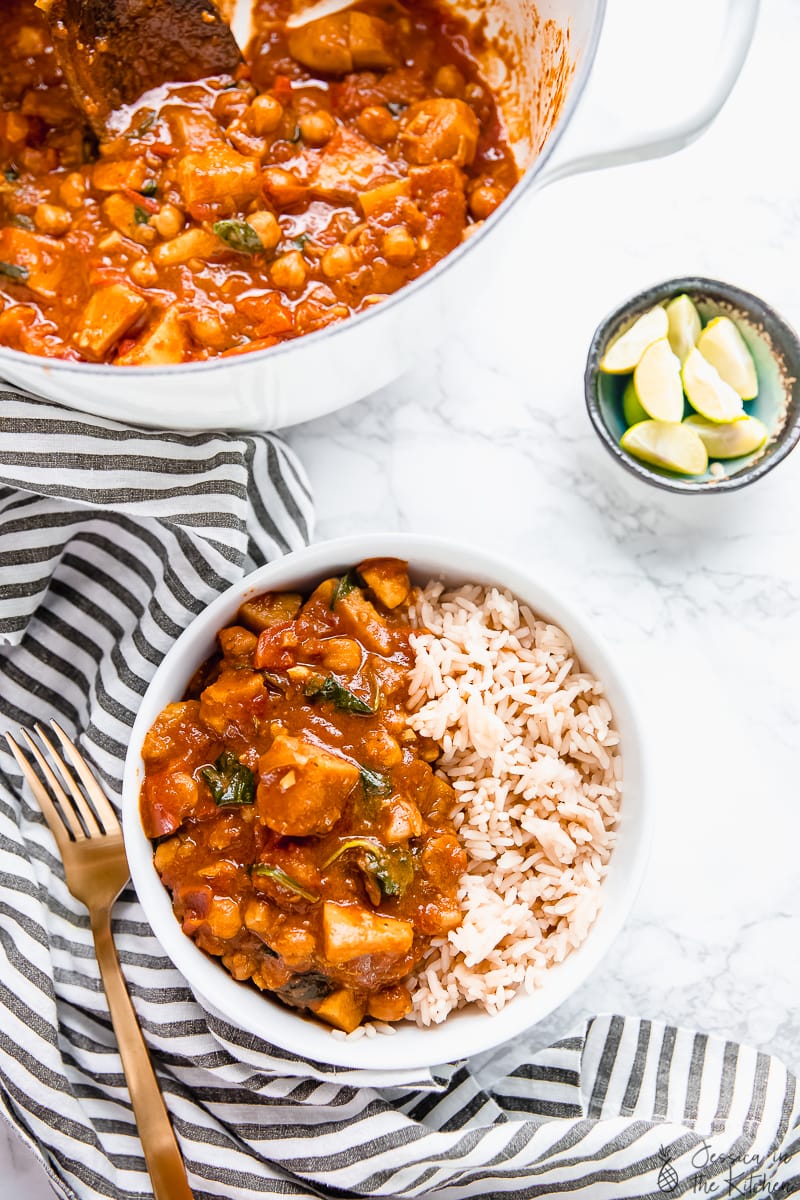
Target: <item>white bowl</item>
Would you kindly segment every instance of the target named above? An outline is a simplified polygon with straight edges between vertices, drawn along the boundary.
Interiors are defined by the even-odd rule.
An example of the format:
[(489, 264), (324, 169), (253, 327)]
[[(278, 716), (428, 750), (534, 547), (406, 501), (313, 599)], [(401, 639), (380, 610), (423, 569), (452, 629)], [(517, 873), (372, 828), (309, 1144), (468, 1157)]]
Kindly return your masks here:
[[(644, 873), (650, 836), (650, 807), (645, 784), (643, 744), (635, 705), (611, 652), (590, 629), (589, 623), (525, 569), (477, 549), (421, 535), (398, 533), (348, 537), (315, 545), (266, 565), (230, 588), (195, 619), (164, 658), (145, 695), (132, 732), (123, 785), (123, 828), (132, 878), (145, 913), (161, 945), (202, 1001), (245, 1031), (293, 1053), (327, 1064), (386, 1071), (432, 1066), (491, 1049), (533, 1026), (569, 997), (604, 958), (630, 912)], [(602, 908), (584, 943), (562, 963), (549, 969), (544, 985), (532, 995), (519, 995), (494, 1017), (472, 1008), (453, 1013), (441, 1025), (423, 1029), (401, 1022), (396, 1035), (338, 1041), (325, 1026), (277, 1003), (250, 985), (237, 982), (183, 932), (172, 911), (171, 900), (154, 867), (152, 845), (143, 832), (139, 812), (139, 795), (144, 773), (140, 750), (146, 733), (164, 706), (180, 698), (191, 675), (213, 650), (217, 631), (232, 620), (245, 596), (281, 589), (303, 590), (365, 558), (389, 555), (407, 559), (418, 583), (437, 576), (452, 585), (473, 582), (505, 586), (542, 616), (563, 627), (572, 639), (581, 664), (604, 683), (622, 741), (624, 789), (617, 843), (602, 889)]]

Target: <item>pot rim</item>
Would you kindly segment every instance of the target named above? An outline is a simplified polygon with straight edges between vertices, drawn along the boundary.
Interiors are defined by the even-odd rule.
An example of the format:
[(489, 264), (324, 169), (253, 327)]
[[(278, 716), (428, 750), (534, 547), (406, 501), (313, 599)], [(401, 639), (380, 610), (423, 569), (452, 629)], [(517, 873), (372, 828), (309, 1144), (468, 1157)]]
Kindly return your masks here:
[(461, 260), (470, 249), (482, 241), (504, 215), (509, 212), (532, 187), (563, 136), (583, 95), (595, 60), (607, 10), (607, 0), (595, 0), (595, 14), (585, 48), (577, 54), (573, 80), (558, 120), (543, 148), (499, 207), (470, 238), (444, 257), (438, 264), (376, 305), (323, 329), (265, 349), (245, 353), (239, 358), (215, 358), (207, 361), (155, 366), (124, 366), (102, 363), (76, 362), (36, 355), (0, 346), (0, 364), (5, 359), (28, 366), (33, 364), (54, 373), (82, 375), (152, 379), (159, 377), (167, 378), (240, 368), (286, 355), (309, 343), (318, 346), (387, 312), (428, 284), (440, 278)]

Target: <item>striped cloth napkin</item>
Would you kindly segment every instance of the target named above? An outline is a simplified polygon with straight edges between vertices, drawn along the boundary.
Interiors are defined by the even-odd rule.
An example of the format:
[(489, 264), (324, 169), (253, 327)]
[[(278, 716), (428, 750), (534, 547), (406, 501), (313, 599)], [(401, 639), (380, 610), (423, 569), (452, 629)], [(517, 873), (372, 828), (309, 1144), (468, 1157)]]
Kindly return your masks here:
[[(743, 1046), (644, 1020), (606, 1016), (526, 1060), (508, 1049), (501, 1081), (493, 1083), (477, 1064), (385, 1078), (302, 1061), (243, 1033), (200, 1006), (156, 942), (129, 886), (114, 909), (119, 955), (173, 1120), (196, 1197), (247, 1200), (268, 1196), (547, 1197), (562, 1193), (595, 1200), (688, 1195), (787, 1197), (800, 1193), (800, 1101), (795, 1080), (778, 1062)], [(245, 571), (307, 541), (313, 520), (310, 494), (301, 467), (281, 440), (271, 435), (145, 433), (0, 390), (0, 727), (58, 718), (92, 759), (112, 799), (118, 801), (126, 742), (136, 707), (159, 660), (193, 615)], [(73, 1200), (145, 1200), (151, 1193), (95, 960), (86, 911), (67, 891), (57, 850), (8, 753), (0, 754), (0, 1112), (43, 1164), (58, 1195)]]

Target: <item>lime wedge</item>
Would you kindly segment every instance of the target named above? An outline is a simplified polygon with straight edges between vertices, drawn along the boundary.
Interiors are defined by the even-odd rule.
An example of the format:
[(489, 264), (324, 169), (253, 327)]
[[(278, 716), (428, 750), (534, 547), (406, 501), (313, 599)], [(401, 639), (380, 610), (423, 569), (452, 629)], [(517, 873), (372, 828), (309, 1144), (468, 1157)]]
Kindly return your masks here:
[(729, 459), (752, 453), (761, 447), (768, 438), (768, 430), (762, 422), (750, 415), (728, 423), (719, 423), (711, 422), (698, 415), (692, 415), (684, 420), (684, 427), (691, 427), (703, 441), (709, 457), (717, 459)]
[(658, 306), (645, 313), (634, 322), (632, 326), (612, 342), (600, 364), (600, 370), (612, 374), (624, 374), (634, 370), (646, 348), (654, 341), (667, 336), (668, 322), (666, 312), (662, 306)]
[(647, 420), (631, 427), (621, 437), (620, 446), (637, 459), (684, 475), (700, 475), (706, 471), (708, 464), (708, 455), (703, 442), (697, 433), (687, 425), (655, 420)]
[(693, 302), (685, 293), (668, 302), (666, 309), (668, 320), (668, 339), (673, 351), (683, 363), (696, 344), (702, 328), (699, 314)]
[(634, 384), (633, 378), (631, 378), (626, 385), (622, 398), (623, 416), (627, 427), (648, 419), (648, 414), (642, 406), (637, 396)]
[(699, 337), (697, 346), (703, 355), (716, 369), (721, 378), (745, 401), (754, 399), (758, 393), (758, 382), (755, 365), (752, 357), (738, 329), (732, 320), (726, 316), (711, 320)]
[(681, 364), (679, 358), (673, 353), (667, 338), (661, 338), (646, 348), (634, 372), (633, 383), (637, 398), (648, 416), (656, 420), (680, 422), (684, 411), (684, 396), (681, 378)]
[(734, 420), (743, 415), (744, 411), (741, 398), (733, 388), (725, 382), (711, 363), (707, 361), (699, 349), (695, 348), (689, 354), (683, 366), (682, 376), (684, 389), (691, 404), (701, 416), (715, 422), (726, 422)]

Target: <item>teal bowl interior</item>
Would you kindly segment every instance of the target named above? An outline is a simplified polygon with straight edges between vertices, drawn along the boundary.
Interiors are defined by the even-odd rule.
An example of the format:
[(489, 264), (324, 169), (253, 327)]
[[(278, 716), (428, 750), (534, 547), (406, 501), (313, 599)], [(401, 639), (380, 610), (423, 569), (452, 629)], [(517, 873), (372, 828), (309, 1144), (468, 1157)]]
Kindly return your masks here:
[[(587, 408), (594, 427), (611, 454), (631, 472), (657, 486), (680, 492), (714, 492), (739, 488), (762, 476), (790, 452), (800, 437), (800, 342), (792, 329), (765, 302), (731, 285), (701, 278), (685, 278), (666, 282), (640, 293), (609, 314), (596, 331), (589, 354), (585, 379)], [(714, 317), (726, 315), (734, 320), (753, 357), (760, 387), (756, 398), (744, 405), (746, 413), (759, 419), (770, 432), (766, 444), (753, 453), (721, 462), (726, 474), (717, 478), (708, 471), (703, 476), (687, 477), (638, 461), (620, 448), (619, 441), (627, 427), (623, 414), (623, 393), (630, 376), (607, 375), (598, 366), (609, 345), (644, 312), (685, 292), (695, 303), (704, 326)], [(694, 411), (685, 400), (685, 417)]]

